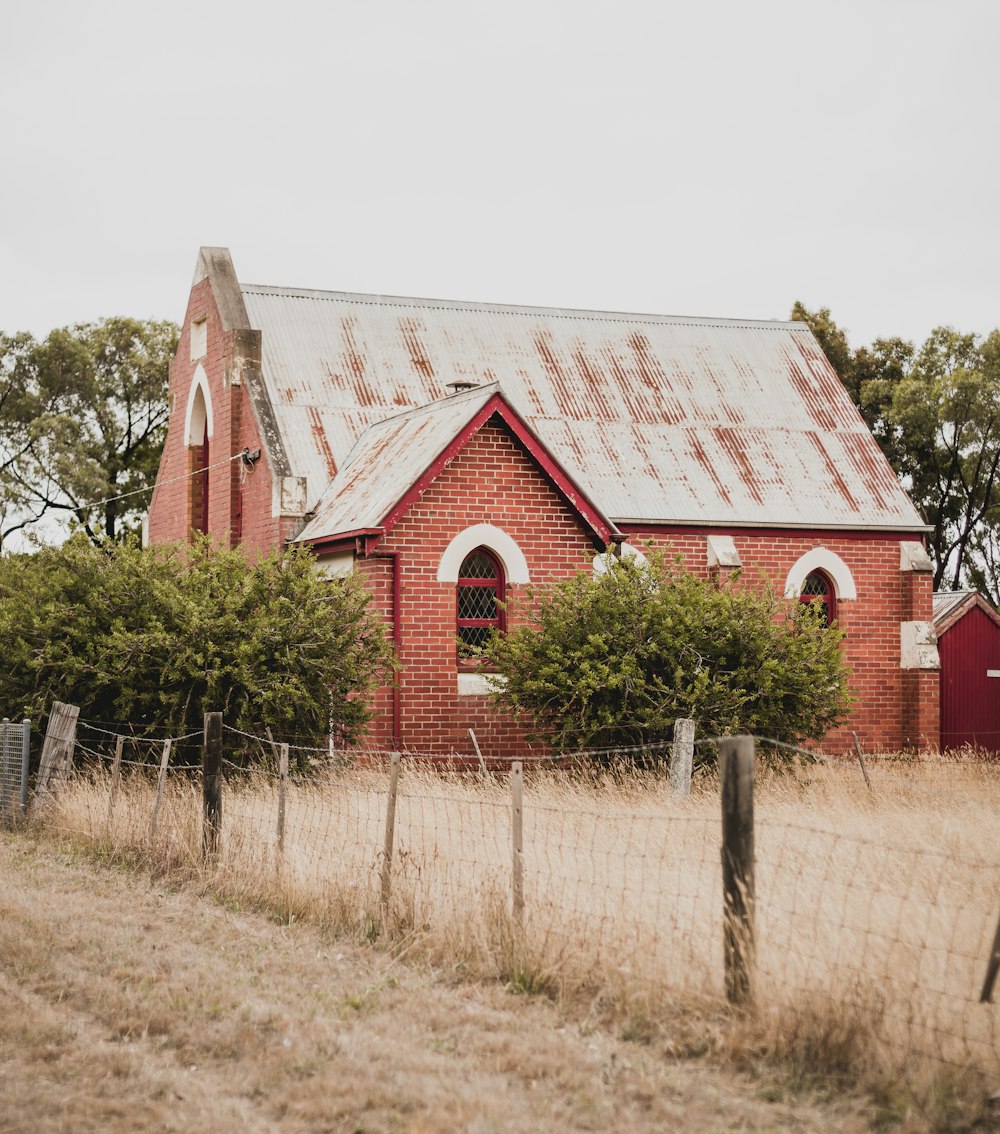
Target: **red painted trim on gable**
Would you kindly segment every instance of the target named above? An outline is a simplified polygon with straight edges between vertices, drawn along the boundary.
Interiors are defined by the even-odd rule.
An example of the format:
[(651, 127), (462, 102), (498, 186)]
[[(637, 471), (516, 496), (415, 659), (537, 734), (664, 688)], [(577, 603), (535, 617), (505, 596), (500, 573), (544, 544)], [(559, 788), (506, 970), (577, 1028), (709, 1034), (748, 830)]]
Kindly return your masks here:
[(523, 446), (531, 459), (592, 533), (606, 548), (619, 533), (613, 524), (596, 509), (500, 394), (494, 394), (442, 451), (386, 515), (381, 524), (384, 534), (388, 534), (481, 428), (495, 415), (500, 417)]
[(824, 540), (840, 539), (878, 541), (911, 541), (925, 543), (920, 532), (829, 528), (808, 528), (753, 526), (723, 527), (697, 523), (685, 524), (657, 524), (630, 525), (622, 522), (618, 527), (625, 536), (634, 537), (686, 534), (741, 536), (757, 537), (762, 536), (817, 539)]
[(939, 620), (935, 620), (934, 625), (939, 638), (945, 634), (974, 609), (979, 609), (996, 625), (1000, 626), (1000, 614), (981, 593), (973, 592), (964, 599), (945, 616)]
[(290, 540), (291, 543), (301, 543), (312, 548), (317, 554), (351, 549), (355, 549), (360, 542), (364, 542), (366, 554), (369, 543), (377, 542), (384, 534), (384, 530), (380, 528), (363, 528), (326, 537), (319, 537), (302, 541)]

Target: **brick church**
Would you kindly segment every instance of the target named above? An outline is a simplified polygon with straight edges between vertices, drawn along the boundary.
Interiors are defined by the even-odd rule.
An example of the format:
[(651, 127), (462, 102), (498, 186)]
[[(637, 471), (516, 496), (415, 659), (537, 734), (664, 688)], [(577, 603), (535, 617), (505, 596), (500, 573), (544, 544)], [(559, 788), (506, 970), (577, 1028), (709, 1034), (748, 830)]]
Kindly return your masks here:
[(294, 542), (310, 546), (327, 576), (362, 572), (391, 634), (402, 668), (397, 687), (378, 694), (371, 743), (425, 752), (471, 752), (470, 727), (487, 757), (525, 750), (522, 731), (490, 706), (485, 677), (469, 656), (505, 615), (496, 601), (593, 567), (593, 555), (620, 547), (635, 555), (650, 541), (704, 576), (741, 567), (789, 597), (815, 596), (846, 633), (844, 648), (858, 702), (852, 720), (824, 743), (830, 752), (848, 748), (853, 730), (867, 749), (919, 746), (938, 737), (938, 659), (932, 627), (931, 566), (923, 545), (925, 527), (808, 328), (801, 323), (640, 315), (363, 295), (240, 283), (227, 249), (201, 249), (170, 379), (170, 423), (147, 525), (150, 542), (183, 541), (195, 530), (252, 553)]

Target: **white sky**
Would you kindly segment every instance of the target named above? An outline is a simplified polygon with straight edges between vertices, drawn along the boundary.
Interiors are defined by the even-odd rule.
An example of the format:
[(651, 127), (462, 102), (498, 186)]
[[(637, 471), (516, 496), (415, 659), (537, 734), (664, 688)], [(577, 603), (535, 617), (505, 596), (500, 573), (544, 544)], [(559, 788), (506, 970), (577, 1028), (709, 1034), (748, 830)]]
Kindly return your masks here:
[(51, 327), (118, 314), (181, 320), (199, 244), (228, 245), (243, 281), (365, 292), (675, 314), (787, 318), (793, 300), (829, 306), (855, 346), (893, 333), (920, 340), (938, 323), (984, 334), (1000, 323), (1000, 4), (993, 0), (684, 1), (507, 0), (367, 0), (169, 3), (0, 0), (0, 330), (46, 333)]

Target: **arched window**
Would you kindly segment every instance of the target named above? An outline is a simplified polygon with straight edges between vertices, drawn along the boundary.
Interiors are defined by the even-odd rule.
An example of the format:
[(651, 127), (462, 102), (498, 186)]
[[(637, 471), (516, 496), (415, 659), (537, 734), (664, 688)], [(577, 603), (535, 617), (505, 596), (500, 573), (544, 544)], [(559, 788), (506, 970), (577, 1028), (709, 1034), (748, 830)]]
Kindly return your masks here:
[(194, 532), (207, 534), (209, 530), (209, 476), (210, 452), (208, 411), (203, 387), (199, 384), (194, 393), (189, 412), (188, 434), (189, 438), (189, 527)]
[(498, 604), (505, 598), (505, 583), (503, 567), (498, 558), (487, 548), (480, 546), (467, 555), (459, 568), (457, 584), (457, 631), (459, 646), (458, 652), (459, 664), (478, 666), (491, 631), (504, 629), (504, 612)]
[(832, 581), (824, 571), (814, 570), (809, 573), (804, 580), (800, 594), (800, 601), (820, 604), (822, 608), (823, 620), (825, 626), (829, 627), (836, 619), (836, 592)]

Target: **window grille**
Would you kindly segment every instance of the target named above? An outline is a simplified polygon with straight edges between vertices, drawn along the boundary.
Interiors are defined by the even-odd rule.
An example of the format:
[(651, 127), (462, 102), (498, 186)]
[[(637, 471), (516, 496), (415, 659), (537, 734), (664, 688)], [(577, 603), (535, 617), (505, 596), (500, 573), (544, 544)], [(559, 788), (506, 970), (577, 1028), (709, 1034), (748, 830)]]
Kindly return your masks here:
[(477, 548), (466, 557), (459, 570), (457, 590), (457, 627), (460, 661), (474, 662), (481, 657), (491, 632), (503, 628), (503, 612), (498, 604), (503, 600), (505, 590), (503, 570), (495, 556), (484, 548)]
[(804, 602), (819, 603), (822, 609), (823, 624), (828, 627), (832, 624), (836, 616), (836, 603), (835, 592), (831, 581), (825, 573), (817, 570), (810, 573), (804, 581), (800, 595), (800, 601)]

